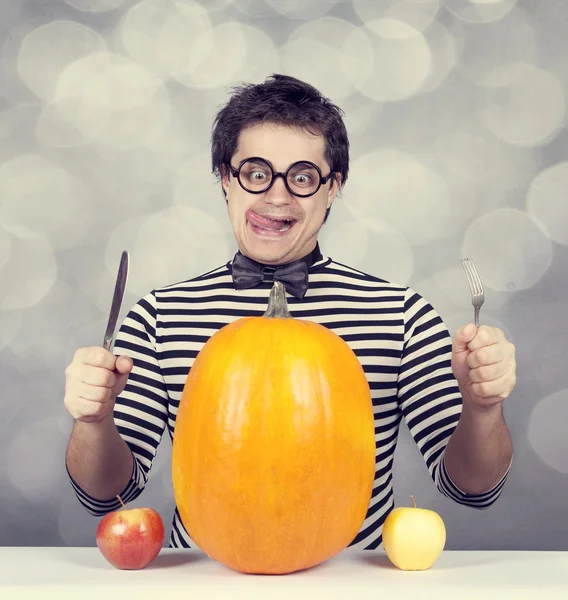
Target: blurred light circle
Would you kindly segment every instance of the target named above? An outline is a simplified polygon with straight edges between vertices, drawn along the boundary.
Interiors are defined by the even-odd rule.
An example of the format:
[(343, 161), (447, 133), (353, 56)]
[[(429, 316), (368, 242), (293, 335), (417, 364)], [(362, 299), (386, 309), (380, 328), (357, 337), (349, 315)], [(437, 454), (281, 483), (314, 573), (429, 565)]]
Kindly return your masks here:
[(515, 209), (503, 208), (484, 215), (472, 223), (466, 233), (463, 248), (463, 255), (473, 259), (485, 286), (502, 291), (515, 291), (531, 287), (539, 281), (551, 265), (552, 259), (552, 246), (550, 240), (539, 225), (526, 213)]
[[(326, 255), (357, 269), (393, 283), (404, 285), (408, 282), (413, 272), (414, 260), (412, 249), (400, 231), (379, 219), (370, 218), (358, 220), (349, 219), (349, 214), (347, 219), (341, 214), (331, 222), (337, 221), (337, 225), (323, 228), (320, 235), (322, 249)], [(332, 213), (335, 217), (338, 210), (343, 207), (333, 206)]]
[[(344, 20), (330, 17), (325, 17), (318, 20), (308, 22), (295, 29), (290, 35), (286, 44), (282, 49), (283, 64), (287, 72), (310, 83), (336, 102), (341, 102), (354, 91), (353, 85), (361, 85), (371, 76), (373, 68), (373, 46), (368, 34), (363, 30)], [(338, 67), (342, 72), (343, 76), (338, 76)]]
[(362, 94), (377, 101), (396, 101), (408, 98), (418, 93), (425, 84), (430, 74), (432, 66), (432, 58), (429, 46), (424, 36), (420, 31), (401, 21), (388, 18), (372, 21), (366, 25), (373, 48), (373, 68), (370, 74), (361, 83), (358, 77), (353, 83)]
[(438, 170), (452, 191), (454, 209), (459, 210), (468, 221), (473, 214), (474, 208), (480, 214), (494, 210), (495, 206), (507, 200), (511, 192), (528, 185), (538, 170), (538, 161), (534, 155), (524, 151), (518, 147), (509, 145), (492, 135), (481, 135), (477, 122), (473, 120), (469, 123), (457, 125), (450, 131), (439, 135), (433, 146), (433, 150), (424, 160), (440, 166)]
[[(12, 244), (11, 236), (4, 228), (0, 226), (0, 270), (7, 263), (11, 256)], [(0, 206), (1, 209), (1, 203)]]
[(353, 0), (353, 6), (360, 19), (365, 23), (369, 23), (380, 18), (389, 18), (401, 21), (421, 31), (425, 29), (433, 23), (440, 9), (440, 0)]
[(66, 3), (79, 10), (85, 12), (103, 12), (117, 9), (123, 4), (124, 4), (126, 0), (65, 0)]
[(430, 92), (442, 85), (448, 76), (453, 70), (456, 65), (458, 56), (455, 37), (449, 32), (447, 28), (437, 22), (433, 22), (424, 33), (426, 41), (430, 49), (432, 60), (431, 70), (424, 84), (421, 89), (422, 92)]
[(365, 259), (362, 263), (363, 270), (394, 283), (402, 285), (407, 285), (411, 278), (414, 268), (414, 253), (403, 233), (398, 229), (378, 218), (365, 218), (360, 221), (361, 225), (367, 232), (367, 246), (368, 250)]
[[(451, 332), (460, 325), (464, 325), (470, 322), (473, 316), (473, 308), (470, 309), (471, 303), (471, 292), (463, 269), (456, 260), (457, 265), (440, 269), (431, 275), (414, 283), (413, 287), (431, 303), (444, 318), (449, 318), (453, 315), (452, 327)], [(487, 323), (486, 318), (496, 322), (490, 314), (491, 309), (495, 310), (502, 307), (511, 296), (507, 293), (494, 292), (491, 295), (491, 299), (485, 303), (483, 310), (487, 315), (484, 319), (484, 323)]]
[(368, 246), (368, 232), (359, 221), (353, 220), (340, 222), (337, 226), (330, 228), (324, 227), (320, 235), (322, 248), (325, 248), (325, 254), (336, 258), (340, 261), (353, 267), (358, 267), (367, 252)]
[[(100, 345), (108, 322), (108, 312), (110, 308), (114, 282), (109, 279), (100, 285), (102, 291), (106, 292), (105, 297), (106, 303), (102, 306), (101, 317), (96, 320), (92, 320), (78, 327), (73, 328), (71, 336), (66, 339), (66, 355), (69, 362), (71, 361), (75, 352), (78, 348), (90, 346), (96, 346)], [(119, 323), (131, 306), (125, 306), (126, 301), (123, 301), (119, 318)], [(86, 294), (91, 302), (95, 304), (93, 296)]]
[[(22, 43), (26, 37), (32, 30), (29, 23), (27, 27), (23, 26), (11, 30), (10, 35), (0, 36), (0, 98), (5, 98), (12, 104), (17, 105), (25, 103), (29, 104), (37, 102), (37, 96), (23, 80), (18, 70), (18, 58), (21, 51)], [(2, 14), (0, 14), (0, 35), (2, 31)], [(10, 6), (16, 3), (9, 3)]]
[(561, 162), (544, 169), (536, 176), (529, 188), (527, 198), (527, 209), (530, 215), (542, 223), (549, 237), (555, 241), (564, 245), (568, 244), (568, 203), (565, 198), (568, 187), (568, 162)]
[[(194, 152), (208, 146), (210, 138), (210, 122), (208, 123), (201, 113), (202, 108), (197, 100), (186, 98), (184, 102), (186, 106), (181, 111), (175, 99), (171, 100), (170, 116), (164, 129), (145, 141), (144, 145), (139, 151), (144, 152), (149, 167), (151, 162), (157, 163), (147, 172), (157, 169), (165, 170), (169, 177), (175, 176), (178, 171), (190, 158)], [(125, 158), (132, 166), (132, 176), (138, 179), (147, 177), (136, 168), (136, 158), (128, 159), (134, 151), (130, 150), (125, 153)], [(140, 162), (145, 163), (144, 159), (140, 157)], [(191, 117), (186, 113), (191, 111)], [(194, 117), (196, 121), (189, 121)], [(150, 174), (150, 180), (154, 179)], [(188, 94), (190, 92), (184, 88)]]
[(33, 502), (40, 498), (44, 501), (59, 493), (59, 488), (54, 485), (54, 477), (61, 469), (61, 457), (66, 444), (65, 438), (62, 432), (62, 417), (52, 417), (33, 422), (28, 422), (25, 426), (8, 445), (5, 457), (5, 465), (6, 473), (10, 482), (22, 495), (28, 502)]
[(154, 149), (143, 146), (132, 148), (119, 148), (106, 146), (98, 148), (99, 157), (103, 158), (114, 175), (122, 180), (126, 187), (126, 192), (130, 194), (128, 198), (123, 199), (123, 204), (128, 204), (132, 207), (140, 205), (140, 198), (137, 186), (141, 184), (150, 187), (154, 187), (161, 184), (170, 185), (172, 173), (168, 166), (167, 158), (161, 153)]
[(341, 0), (267, 0), (268, 4), (279, 14), (292, 19), (319, 19), (329, 12)]
[(421, 162), (431, 170), (439, 175), (443, 180), (449, 196), (452, 200), (449, 205), (445, 231), (440, 237), (451, 236), (456, 232), (464, 229), (477, 214), (481, 202), (475, 180), (475, 163), (468, 161), (466, 156), (462, 156), (458, 153), (452, 154), (448, 149), (440, 150), (436, 152), (426, 152), (420, 156)]
[(499, 66), (488, 78), (492, 85), (484, 90), (484, 101), (480, 109), (480, 117), (484, 124), (494, 135), (510, 144), (521, 146), (534, 146), (548, 142), (561, 130), (565, 116), (565, 97), (561, 83), (548, 71), (525, 64), (516, 64)]
[(56, 88), (58, 77), (65, 67), (85, 56), (99, 52), (104, 52), (106, 48), (104, 40), (100, 34), (82, 24), (70, 21), (62, 21), (58, 20), (39, 27), (28, 34), (22, 42), (17, 60), (17, 66), (20, 77), (29, 88), (39, 97), (45, 100), (51, 99)]
[(207, 212), (188, 206), (176, 206), (145, 216), (137, 217), (119, 226), (113, 233), (107, 246), (106, 255), (107, 270), (115, 274), (117, 257), (124, 248), (131, 248), (131, 268), (129, 276), (129, 287), (131, 292), (141, 297), (154, 288), (182, 281), (225, 263), (228, 257), (228, 244), (227, 237), (219, 223)]
[(195, 45), (201, 52), (195, 52), (191, 58), (191, 62), (187, 71), (172, 74), (173, 77), (189, 87), (200, 89), (205, 89), (219, 87), (234, 83), (235, 79), (245, 69), (247, 59), (251, 58), (256, 61), (257, 57), (250, 57), (249, 52), (247, 34), (251, 29), (236, 21), (229, 21), (203, 31), (194, 39)]
[(534, 408), (530, 416), (528, 425), (527, 436), (530, 444), (541, 460), (546, 464), (561, 473), (568, 474), (568, 437), (566, 433), (566, 424), (568, 420), (568, 389), (562, 389), (540, 400)]
[(161, 3), (154, 0), (143, 0), (132, 7), (121, 22), (120, 29), (120, 41), (131, 58), (147, 68), (161, 74), (173, 75), (186, 72), (192, 64), (196, 64), (205, 58), (206, 54), (212, 50), (211, 45), (204, 46), (202, 33), (209, 30), (212, 25), (205, 6), (191, 0), (185, 2), (177, 0)]
[(229, 8), (233, 5), (234, 0), (207, 0), (203, 3), (208, 12), (217, 12), (224, 11)]
[[(91, 55), (75, 62), (66, 69), (62, 74), (57, 87), (55, 101), (61, 98), (74, 97), (79, 91), (83, 96), (83, 100), (94, 109), (116, 111), (136, 109), (149, 104), (163, 85), (163, 81), (141, 65), (119, 54), (107, 53)], [(77, 85), (81, 87), (78, 91)]]
[(249, 17), (256, 19), (260, 19), (268, 17), (276, 17), (280, 15), (271, 4), (266, 0), (232, 0), (232, 4), (242, 13)]
[(40, 302), (49, 292), (57, 280), (58, 269), (52, 246), (44, 236), (29, 235), (25, 237), (12, 236), (12, 248), (10, 258), (0, 271), (0, 309), (19, 310), (31, 307)]
[(222, 192), (221, 184), (211, 172), (210, 163), (210, 156), (207, 152), (194, 156), (179, 170), (173, 184), (173, 193), (172, 202), (174, 206), (192, 207), (208, 214), (215, 220), (221, 230), (225, 231), (228, 235), (232, 234), (232, 227), (228, 215), (227, 204)]
[(76, 108), (76, 103), (72, 100), (67, 99), (54, 103), (44, 104), (36, 122), (35, 133), (37, 141), (42, 145), (47, 147), (62, 148), (68, 148), (81, 146), (90, 141), (90, 137), (86, 136), (74, 126), (70, 117)]
[[(244, 58), (235, 65), (237, 68), (232, 78), (237, 82), (258, 83), (264, 81), (268, 74), (281, 72), (281, 64), (283, 59), (282, 54), (276, 47), (272, 38), (260, 28), (245, 24), (239, 24), (239, 33), (246, 43), (244, 47)], [(219, 105), (213, 105), (216, 109)]]
[(383, 104), (375, 102), (368, 98), (359, 94), (355, 94), (346, 98), (342, 103), (342, 109), (345, 111), (344, 120), (347, 130), (350, 136), (368, 134), (371, 128), (379, 123), (383, 112)]
[(59, 106), (58, 117), (64, 120), (77, 131), (78, 141), (85, 143), (97, 140), (104, 146), (122, 149), (139, 147), (162, 132), (169, 120), (170, 108), (169, 98), (162, 80), (140, 65), (129, 59), (116, 54), (102, 53), (82, 58), (66, 68), (59, 79), (53, 102)]
[(445, 183), (439, 175), (411, 157), (395, 151), (374, 151), (356, 158), (352, 166), (349, 187), (345, 192), (345, 205), (356, 218), (379, 218), (402, 233), (411, 245), (426, 243), (442, 235), (450, 212), (450, 199)]
[[(19, 333), (23, 321), (22, 312), (17, 310), (2, 310), (0, 313), (0, 351), (9, 346)], [(0, 268), (0, 280), (1, 278), (1, 266)]]
[[(116, 61), (122, 63), (122, 57), (105, 53), (98, 53), (80, 59), (69, 65), (61, 74), (54, 96), (53, 103), (50, 109), (55, 117), (65, 123), (76, 131), (76, 139), (75, 144), (85, 144), (94, 141), (109, 123), (113, 112), (119, 105), (114, 106), (110, 95), (99, 97), (90, 93), (91, 87), (96, 81), (99, 93), (103, 92), (100, 82), (97, 82), (102, 73), (102, 78), (111, 70)], [(133, 96), (131, 102), (139, 103), (137, 97)]]
[(208, 103), (201, 92), (190, 90), (183, 86), (178, 86), (177, 91), (168, 86), (168, 118), (163, 127), (156, 127), (152, 135), (144, 137), (142, 146), (135, 148), (112, 148), (106, 147), (99, 151), (109, 162), (119, 176), (128, 180), (167, 183), (194, 153), (202, 151), (204, 147), (209, 147), (212, 117), (204, 114)]
[[(148, 103), (133, 109), (127, 109), (119, 111), (114, 111), (108, 124), (98, 136), (98, 143), (103, 153), (105, 148), (109, 148), (111, 151), (118, 150), (128, 151), (149, 145), (156, 139), (160, 138), (167, 127), (170, 119), (170, 105), (168, 93), (165, 87), (160, 87)], [(131, 93), (136, 93), (136, 87)]]
[(0, 215), (5, 228), (14, 234), (23, 236), (41, 234), (48, 236), (54, 249), (61, 250), (72, 248), (81, 242), (92, 226), (94, 219), (92, 200), (89, 192), (83, 182), (55, 164), (38, 155), (30, 154), (17, 157), (0, 166)]
[[(99, 312), (89, 313), (89, 317), (82, 320), (82, 325), (74, 330), (74, 334), (68, 337), (67, 351), (73, 350), (83, 344), (89, 336), (95, 336), (98, 345), (106, 324), (122, 250), (131, 250), (132, 246), (130, 239), (125, 239), (123, 245), (117, 246), (112, 256), (107, 256), (104, 250), (98, 246), (95, 254), (88, 253), (84, 256), (78, 255), (72, 262), (73, 282), (83, 295), (90, 307), (95, 307)], [(121, 310), (121, 319), (140, 297), (139, 292), (131, 290), (131, 273), (129, 277)], [(97, 331), (96, 319), (98, 315), (104, 323)]]
[(437, 271), (428, 277), (418, 280), (412, 284), (412, 287), (433, 305), (440, 315), (448, 315), (454, 313), (460, 309), (471, 305), (471, 298), (462, 267), (456, 266), (452, 266)]
[(515, 5), (518, 0), (443, 0), (446, 9), (450, 11), (452, 14), (460, 19), (469, 23), (488, 23), (498, 21), (507, 15)]
[(478, 28), (458, 23), (452, 30), (456, 45), (459, 50), (459, 60), (456, 67), (464, 77), (479, 85), (491, 84), (491, 80), (499, 70), (508, 65), (521, 62), (534, 65), (538, 64), (540, 50), (536, 31), (534, 17), (520, 8), (514, 8), (501, 22), (484, 24), (482, 35)]

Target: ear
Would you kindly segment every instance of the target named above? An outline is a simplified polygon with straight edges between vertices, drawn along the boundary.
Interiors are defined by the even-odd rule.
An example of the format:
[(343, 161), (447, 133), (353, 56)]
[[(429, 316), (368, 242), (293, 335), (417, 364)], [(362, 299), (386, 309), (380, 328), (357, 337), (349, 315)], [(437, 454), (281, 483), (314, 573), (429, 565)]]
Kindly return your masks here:
[(226, 196), (227, 196), (230, 186), (230, 173), (228, 169), (224, 165), (220, 167), (221, 177), (221, 182), (225, 195)]
[(329, 190), (328, 194), (327, 209), (330, 208), (341, 186), (342, 178), (341, 174), (337, 172), (333, 177), (332, 183)]

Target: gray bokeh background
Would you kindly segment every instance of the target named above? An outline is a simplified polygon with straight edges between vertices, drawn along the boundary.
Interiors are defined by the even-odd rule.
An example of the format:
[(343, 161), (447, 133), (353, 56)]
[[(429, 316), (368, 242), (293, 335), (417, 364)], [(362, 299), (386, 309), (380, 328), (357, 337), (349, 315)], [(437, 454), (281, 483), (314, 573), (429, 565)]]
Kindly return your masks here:
[[(446, 521), (449, 549), (568, 549), (568, 383), (566, 298), (568, 294), (568, 164), (566, 118), (568, 90), (568, 3), (563, 0), (184, 0), (12, 0), (0, 2), (0, 457), (0, 543), (4, 545), (94, 545), (97, 520), (82, 510), (73, 496), (64, 471), (64, 452), (71, 424), (63, 405), (64, 370), (77, 346), (101, 344), (121, 249), (131, 251), (132, 267), (123, 313), (149, 289), (199, 274), (226, 261), (235, 250), (222, 196), (209, 171), (209, 137), (212, 118), (231, 86), (240, 81), (260, 81), (271, 72), (286, 72), (313, 83), (344, 108), (353, 146), (351, 176), (321, 235), (322, 250), (333, 258), (382, 277), (413, 286), (434, 304), (452, 331), (472, 318), (468, 287), (458, 259), (465, 255), (474, 259), (487, 287), (481, 322), (501, 327), (517, 346), (518, 387), (504, 407), (516, 448), (511, 477), (499, 502), (486, 513), (457, 506), (434, 489), (419, 454), (403, 427), (396, 463), (396, 500), (407, 505), (413, 493), (419, 505), (437, 510)], [(163, 439), (146, 492), (135, 503), (159, 509), (169, 529), (172, 507), (169, 439)]]

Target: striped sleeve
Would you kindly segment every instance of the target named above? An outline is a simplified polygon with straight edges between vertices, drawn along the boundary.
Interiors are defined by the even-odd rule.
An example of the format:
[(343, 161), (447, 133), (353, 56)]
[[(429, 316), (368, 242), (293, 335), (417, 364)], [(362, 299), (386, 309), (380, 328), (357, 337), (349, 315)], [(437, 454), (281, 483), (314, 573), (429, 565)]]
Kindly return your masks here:
[[(116, 399), (114, 411), (114, 419), (118, 432), (131, 449), (134, 459), (133, 469), (130, 480), (120, 495), (125, 504), (137, 498), (142, 492), (147, 482), (152, 464), (167, 423), (168, 395), (157, 359), (156, 344), (156, 303), (154, 294), (150, 293), (140, 300), (127, 315), (116, 337), (113, 351), (115, 355), (129, 355), (133, 360), (133, 367), (124, 390)], [(120, 502), (116, 499), (102, 501), (89, 495), (70, 477), (72, 486), (79, 501), (87, 511), (96, 516), (100, 516), (120, 508)]]
[(409, 431), (424, 459), (430, 474), (438, 490), (446, 496), (461, 504), (481, 509), (489, 507), (501, 494), (508, 472), (494, 488), (482, 494), (467, 494), (460, 490), (451, 479), (445, 467), (444, 455), (447, 444), (458, 423), (461, 413), (462, 399), (459, 387), (451, 368), (452, 339), (441, 318), (431, 305), (413, 290), (408, 289), (405, 298), (405, 318), (404, 347), (398, 382), (398, 393), (401, 410)]

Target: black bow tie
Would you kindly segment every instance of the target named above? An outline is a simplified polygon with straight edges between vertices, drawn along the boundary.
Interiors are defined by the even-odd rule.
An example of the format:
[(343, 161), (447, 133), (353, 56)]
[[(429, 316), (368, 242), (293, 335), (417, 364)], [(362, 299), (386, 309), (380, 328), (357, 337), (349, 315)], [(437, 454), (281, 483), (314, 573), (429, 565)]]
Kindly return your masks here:
[(308, 288), (308, 277), (309, 267), (321, 257), (318, 246), (310, 255), (298, 260), (281, 266), (273, 267), (263, 265), (242, 254), (239, 250), (232, 261), (232, 276), (236, 289), (243, 289), (255, 287), (265, 281), (280, 281), (285, 285), (287, 292), (298, 298), (303, 298)]

